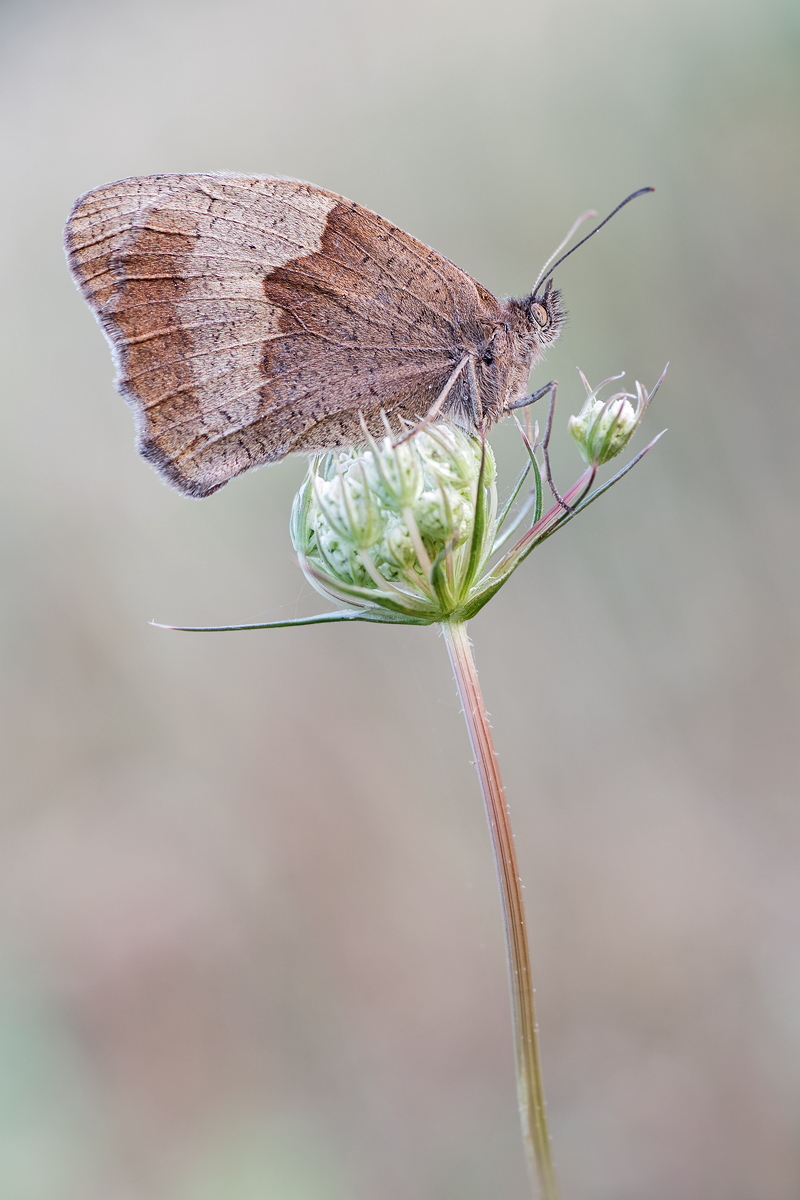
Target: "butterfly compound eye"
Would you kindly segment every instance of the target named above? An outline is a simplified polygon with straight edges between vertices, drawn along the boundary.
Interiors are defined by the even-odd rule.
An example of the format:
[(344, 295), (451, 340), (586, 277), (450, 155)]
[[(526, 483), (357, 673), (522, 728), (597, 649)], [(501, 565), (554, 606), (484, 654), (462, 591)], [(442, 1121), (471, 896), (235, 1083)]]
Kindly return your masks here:
[(545, 327), (548, 322), (548, 314), (546, 308), (542, 305), (538, 303), (534, 303), (531, 308), (531, 314), (533, 318), (540, 327)]

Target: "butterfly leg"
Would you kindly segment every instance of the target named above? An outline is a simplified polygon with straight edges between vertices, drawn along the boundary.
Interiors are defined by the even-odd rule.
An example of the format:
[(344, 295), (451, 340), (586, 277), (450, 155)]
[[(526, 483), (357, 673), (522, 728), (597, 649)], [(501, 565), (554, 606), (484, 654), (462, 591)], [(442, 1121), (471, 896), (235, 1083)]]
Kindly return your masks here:
[(535, 392), (521, 400), (506, 406), (507, 411), (527, 406), (534, 403), (548, 393), (550, 394), (550, 402), (545, 432), (542, 442), (542, 448), (547, 482), (554, 497), (560, 506), (568, 513), (573, 511), (560, 494), (554, 484), (549, 457), (549, 440), (551, 434), (558, 386), (557, 381), (552, 381)]
[(422, 431), (435, 420), (441, 411), (450, 392), (469, 359), (469, 355), (464, 355), (459, 363), (448, 379), (444, 387), (426, 415), (402, 437), (394, 443), (395, 447), (403, 444)]
[(551, 381), (533, 393), (513, 403), (506, 406), (504, 410), (506, 412), (531, 405), (553, 390), (557, 388), (557, 382)]

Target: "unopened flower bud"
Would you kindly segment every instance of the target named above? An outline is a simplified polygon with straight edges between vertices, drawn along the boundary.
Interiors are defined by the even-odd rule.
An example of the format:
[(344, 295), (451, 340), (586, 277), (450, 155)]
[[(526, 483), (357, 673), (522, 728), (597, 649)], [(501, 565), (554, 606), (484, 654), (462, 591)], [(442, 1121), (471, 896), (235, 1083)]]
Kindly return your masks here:
[[(453, 426), (441, 424), (430, 428), (418, 437), (419, 450), (427, 473), (434, 476), (443, 483), (448, 484), (463, 491), (469, 491), (476, 484), (481, 464), (481, 455), (476, 443), (463, 435)], [(484, 486), (489, 486), (494, 483), (496, 470), (494, 456), (487, 442), (483, 471)]]
[(420, 532), (426, 540), (443, 545), (449, 542), (457, 543), (461, 541), (471, 522), (474, 511), (474, 505), (464, 498), (455, 488), (441, 485), (439, 487), (423, 491), (413, 509), (413, 514)]
[(378, 445), (372, 442), (372, 449), (363, 458), (370, 487), (388, 508), (401, 509), (414, 504), (422, 491), (424, 485), (421, 461), (416, 445), (411, 441), (393, 445), (391, 438), (387, 437)]
[(329, 480), (316, 476), (314, 484), (317, 501), (327, 523), (338, 535), (356, 549), (369, 549), (382, 535), (385, 522), (382, 516), (378, 498), (369, 486), (364, 464), (359, 461), (350, 461), (344, 470), (339, 462), (337, 474)]
[[(624, 448), (637, 428), (649, 400), (645, 391), (637, 381), (637, 393), (636, 397), (626, 392), (618, 392), (605, 402), (597, 396), (603, 385), (591, 391), (587, 383), (587, 398), (579, 414), (571, 417), (569, 421), (569, 431), (577, 442), (581, 455), (587, 463), (601, 465), (618, 455)], [(638, 400), (635, 409), (630, 401), (634, 399)]]
[[(414, 568), (417, 554), (406, 522), (401, 518), (396, 518), (387, 530), (385, 537), (380, 545), (376, 549), (375, 557), (378, 563), (379, 569), (383, 570), (385, 566), (408, 570)], [(396, 572), (383, 572), (387, 574)]]

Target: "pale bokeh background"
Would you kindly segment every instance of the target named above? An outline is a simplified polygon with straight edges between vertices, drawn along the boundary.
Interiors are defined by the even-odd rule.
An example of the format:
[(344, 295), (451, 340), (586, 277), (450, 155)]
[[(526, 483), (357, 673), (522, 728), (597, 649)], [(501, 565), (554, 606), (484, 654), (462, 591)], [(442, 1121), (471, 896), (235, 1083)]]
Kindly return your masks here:
[[(442, 251), (500, 295), (524, 290), (575, 215), (590, 204), (605, 212), (634, 187), (656, 185), (558, 273), (572, 320), (534, 381), (562, 380), (555, 468), (566, 486), (580, 467), (564, 425), (581, 398), (576, 363), (595, 381), (622, 368), (652, 385), (667, 358), (671, 371), (643, 434), (670, 427), (658, 449), (609, 498), (536, 554), (471, 628), (506, 779), (528, 898), (550, 1114), (565, 1200), (795, 1200), (800, 1194), (800, 814), (798, 807), (797, 373), (800, 14), (792, 0), (337, 0), (5, 1), (0, 11), (4, 448), (5, 779), (0, 836), (0, 1196), (9, 1200), (522, 1200), (527, 1194), (517, 1124), (499, 907), (480, 798), (444, 648), (435, 630), (329, 627), (213, 637), (174, 636), (148, 627), (149, 618), (194, 623), (277, 618), (321, 607), (291, 560), (287, 521), (301, 460), (247, 476), (201, 504), (178, 497), (133, 453), (131, 416), (112, 389), (109, 351), (64, 267), (60, 227), (79, 192), (125, 174), (218, 169), (300, 176), (359, 200)], [(508, 481), (522, 459), (513, 426), (493, 439)]]

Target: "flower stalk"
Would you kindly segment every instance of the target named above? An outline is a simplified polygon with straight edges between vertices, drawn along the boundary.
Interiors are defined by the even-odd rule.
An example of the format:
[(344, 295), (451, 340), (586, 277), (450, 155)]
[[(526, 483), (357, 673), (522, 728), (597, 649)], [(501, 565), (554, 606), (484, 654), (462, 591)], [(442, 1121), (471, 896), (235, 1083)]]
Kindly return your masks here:
[(495, 749), (465, 623), (445, 621), (442, 627), (468, 730), (486, 811), (496, 866), (502, 908), (511, 1001), (519, 1109), (524, 1147), (532, 1183), (544, 1200), (560, 1200), (547, 1121), (538, 1042), (538, 1038), (522, 890), (509, 814)]

